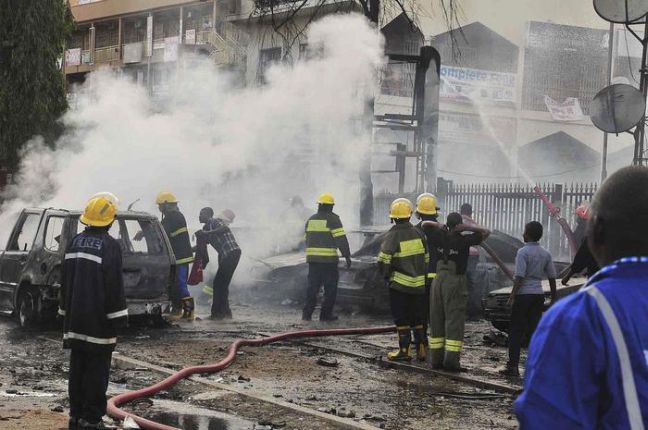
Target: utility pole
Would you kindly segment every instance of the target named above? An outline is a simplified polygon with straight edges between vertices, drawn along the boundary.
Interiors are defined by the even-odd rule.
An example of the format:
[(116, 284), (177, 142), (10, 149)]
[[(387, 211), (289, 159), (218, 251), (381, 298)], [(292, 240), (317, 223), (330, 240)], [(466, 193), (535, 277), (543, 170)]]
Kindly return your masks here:
[[(614, 23), (610, 22), (609, 36), (608, 41), (609, 46), (608, 51), (608, 80), (607, 85), (609, 86), (611, 83), (611, 79), (613, 71), (613, 57), (614, 35)], [(604, 131), (603, 140), (602, 160), (601, 171), (601, 184), (607, 177), (607, 163), (608, 141), (608, 133)]]
[[(625, 25), (643, 45), (642, 52), (642, 56), (640, 72), (640, 88), (639, 88), (643, 95), (644, 101), (648, 95), (648, 73), (647, 62), (648, 40), (648, 18), (644, 16), (644, 29), (643, 38), (641, 38), (633, 32), (627, 24)], [(634, 133), (635, 139), (635, 147), (633, 163), (635, 165), (644, 165), (646, 160), (644, 155), (645, 149), (645, 117), (637, 126)]]

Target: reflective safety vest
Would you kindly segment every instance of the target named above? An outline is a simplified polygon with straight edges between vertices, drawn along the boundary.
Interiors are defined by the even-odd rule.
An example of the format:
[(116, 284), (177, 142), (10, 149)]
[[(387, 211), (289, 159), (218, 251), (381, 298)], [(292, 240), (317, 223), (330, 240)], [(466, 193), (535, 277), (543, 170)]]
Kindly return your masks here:
[(350, 256), (350, 251), (348, 241), (343, 227), (339, 217), (335, 213), (329, 212), (319, 212), (310, 217), (305, 226), (306, 238), (306, 255), (308, 263), (330, 263), (337, 264), (339, 260), (337, 249), (339, 249), (344, 258)]
[(186, 221), (181, 212), (176, 209), (165, 214), (161, 222), (169, 240), (176, 259), (176, 264), (187, 264), (193, 262), (194, 259), (188, 231)]
[(410, 294), (425, 294), (425, 289), (429, 255), (425, 237), (420, 230), (414, 227), (410, 222), (394, 225), (386, 235), (381, 246), (381, 250), (378, 256), (378, 266), (384, 277), (388, 279), (390, 288)]

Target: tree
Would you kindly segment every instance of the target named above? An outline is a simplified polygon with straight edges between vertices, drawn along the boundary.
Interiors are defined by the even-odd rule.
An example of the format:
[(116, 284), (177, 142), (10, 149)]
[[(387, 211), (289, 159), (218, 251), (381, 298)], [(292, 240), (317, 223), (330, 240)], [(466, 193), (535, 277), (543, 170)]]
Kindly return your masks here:
[(65, 92), (64, 77), (60, 67), (65, 42), (73, 24), (68, 4), (63, 0), (0, 0), (0, 160), (13, 170), (17, 166), (21, 147), (31, 138), (37, 135), (43, 136), (45, 142), (51, 145), (62, 130), (57, 120), (67, 108)]
[[(270, 20), (273, 31), (283, 39), (284, 54), (284, 60), (289, 59), (294, 43), (298, 41), (312, 21), (323, 15), (340, 11), (356, 10), (363, 13), (367, 19), (379, 27), (386, 22), (381, 22), (385, 17), (389, 19), (402, 12), (409, 21), (412, 26), (417, 26), (418, 16), (421, 11), (418, 0), (252, 0), (255, 6), (250, 18)], [(460, 0), (431, 0), (433, 8), (437, 7), (444, 20), (449, 31), (455, 29), (461, 30), (460, 20), (461, 14)], [(455, 37), (455, 32), (451, 32), (451, 37)]]

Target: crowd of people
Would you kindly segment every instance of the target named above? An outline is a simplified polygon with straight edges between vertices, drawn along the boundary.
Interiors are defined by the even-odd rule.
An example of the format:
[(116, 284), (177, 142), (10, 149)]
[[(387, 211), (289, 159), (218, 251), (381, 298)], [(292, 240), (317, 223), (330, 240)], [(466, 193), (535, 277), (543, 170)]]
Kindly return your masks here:
[[(520, 351), (524, 334), (531, 336), (523, 390), (514, 407), (523, 429), (644, 429), (648, 423), (648, 228), (643, 221), (648, 217), (648, 168), (632, 167), (620, 170), (604, 182), (583, 218), (587, 224), (573, 268), (564, 274), (563, 284), (580, 268), (588, 271), (589, 280), (582, 290), (556, 303), (556, 273), (551, 256), (539, 243), (544, 226), (535, 220), (526, 224), (523, 235), (525, 245), (517, 252), (513, 290), (509, 299), (511, 314), (508, 363), (501, 373), (515, 378), (519, 375)], [(449, 213), (444, 223), (439, 222), (436, 197), (423, 193), (414, 204), (405, 198), (395, 199), (388, 214), (393, 226), (382, 237), (377, 269), (387, 284), (393, 320), (398, 334), (398, 348), (387, 355), (389, 360), (429, 360), (433, 368), (461, 372), (460, 356), (463, 346), (471, 273), (476, 268), (476, 248), (491, 234), (472, 219), (472, 207), (463, 204), (460, 213)], [(71, 429), (105, 429), (106, 393), (110, 368), (110, 358), (116, 343), (116, 330), (125, 324), (128, 314), (123, 285), (121, 248), (108, 232), (117, 214), (117, 203), (108, 195), (93, 196), (79, 220), (88, 227), (71, 241), (65, 253), (59, 314), (64, 319), (64, 347), (71, 349), (69, 387)], [(218, 252), (218, 271), (213, 281), (211, 319), (232, 318), (228, 300), (229, 285), (242, 253), (229, 227), (236, 215), (228, 209), (215, 218), (213, 208), (203, 208), (198, 217), (204, 228), (196, 234), (197, 245), (192, 248), (185, 219), (172, 192), (162, 192), (157, 197), (163, 225), (176, 257), (176, 279), (171, 318), (193, 320), (195, 304), (188, 290), (189, 264), (200, 270), (209, 262), (207, 247), (211, 246)], [(333, 211), (335, 200), (329, 192), (318, 198), (318, 210), (305, 223), (305, 251), (309, 269), (302, 320), (311, 321), (320, 289), (325, 288), (319, 319), (325, 322), (337, 320), (334, 310), (339, 273), (338, 266), (340, 253), (349, 268), (352, 263), (348, 240), (339, 217)], [(543, 316), (544, 294), (541, 283), (548, 278), (551, 290), (551, 307)], [(415, 225), (410, 221), (415, 214), (420, 221)]]

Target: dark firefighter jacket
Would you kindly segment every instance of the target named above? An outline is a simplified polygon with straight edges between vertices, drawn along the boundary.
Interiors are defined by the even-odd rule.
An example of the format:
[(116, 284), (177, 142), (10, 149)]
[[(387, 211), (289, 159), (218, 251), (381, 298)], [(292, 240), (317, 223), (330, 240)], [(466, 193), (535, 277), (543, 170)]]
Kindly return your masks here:
[(337, 264), (339, 260), (337, 249), (339, 249), (343, 257), (350, 257), (350, 251), (349, 244), (339, 216), (332, 212), (318, 212), (310, 217), (306, 224), (306, 254), (308, 263), (330, 263)]
[(434, 229), (428, 228), (422, 228), (422, 221), (415, 226), (425, 235), (427, 241), (426, 245), (429, 253), (429, 259), (427, 275), (428, 280), (428, 284), (431, 284), (433, 279), (436, 278), (436, 268), (438, 259), (437, 257), (437, 253), (432, 251), (439, 245), (435, 243), (435, 238), (431, 231)]
[(389, 280), (389, 287), (405, 293), (419, 295), (425, 294), (426, 275), (428, 270), (429, 257), (425, 235), (410, 223), (395, 224), (387, 233), (382, 243), (381, 250), (378, 256), (378, 263), (379, 269), (383, 276)]
[(191, 263), (194, 259), (188, 231), (185, 219), (181, 212), (177, 210), (172, 210), (165, 214), (162, 219), (161, 223), (168, 237), (176, 259), (176, 264), (186, 264)]
[(122, 274), (122, 253), (118, 242), (102, 230), (89, 228), (74, 237), (66, 251), (62, 272), (61, 299), (59, 305), (59, 314), (64, 317), (63, 332), (64, 348), (75, 348), (99, 351), (112, 351), (116, 343), (116, 328), (126, 325), (128, 312), (125, 297)]

